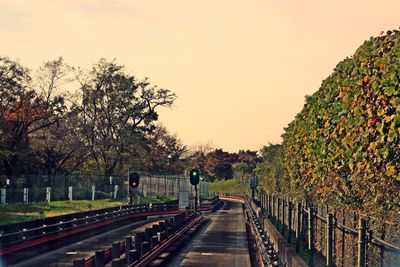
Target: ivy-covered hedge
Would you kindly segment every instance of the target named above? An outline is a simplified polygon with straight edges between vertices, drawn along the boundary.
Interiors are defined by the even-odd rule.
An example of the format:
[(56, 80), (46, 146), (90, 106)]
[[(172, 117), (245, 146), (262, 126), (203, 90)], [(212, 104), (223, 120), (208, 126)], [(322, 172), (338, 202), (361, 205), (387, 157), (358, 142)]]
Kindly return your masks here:
[(302, 183), (309, 197), (338, 206), (356, 208), (361, 211), (371, 213), (399, 214), (400, 192), (400, 53), (400, 31), (388, 32), (384, 35), (370, 39), (361, 46), (351, 58), (346, 58), (338, 64), (331, 75), (323, 81), (320, 89), (311, 96), (307, 97), (304, 108), (288, 126), (283, 136), (285, 165), (292, 180)]

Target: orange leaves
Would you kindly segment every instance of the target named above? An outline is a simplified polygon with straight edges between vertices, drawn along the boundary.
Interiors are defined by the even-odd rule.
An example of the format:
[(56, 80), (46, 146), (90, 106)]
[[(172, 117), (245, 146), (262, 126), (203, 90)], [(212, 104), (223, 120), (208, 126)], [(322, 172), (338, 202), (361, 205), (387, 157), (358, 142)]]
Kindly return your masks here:
[(369, 119), (367, 124), (368, 126), (369, 127), (370, 127), (376, 124), (377, 118), (378, 117), (374, 117), (370, 119)]
[(35, 108), (31, 108), (29, 109), (26, 108), (19, 110), (16, 112), (9, 111), (4, 113), (4, 120), (6, 121), (13, 122), (11, 121), (18, 122), (31, 122), (37, 120), (43, 119), (47, 116), (47, 112), (42, 108), (38, 108), (34, 109)]

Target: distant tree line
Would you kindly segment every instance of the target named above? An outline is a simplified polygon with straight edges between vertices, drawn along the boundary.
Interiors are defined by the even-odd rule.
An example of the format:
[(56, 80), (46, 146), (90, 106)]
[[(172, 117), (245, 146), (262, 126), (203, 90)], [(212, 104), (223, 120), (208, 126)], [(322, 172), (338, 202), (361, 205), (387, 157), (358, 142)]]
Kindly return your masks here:
[(253, 151), (241, 151), (237, 153), (229, 153), (204, 144), (189, 150), (176, 135), (170, 133), (165, 127), (158, 123), (158, 109), (163, 108), (171, 108), (176, 98), (174, 92), (150, 84), (148, 79), (140, 80), (126, 71), (125, 67), (112, 60), (101, 59), (88, 70), (70, 66), (61, 58), (43, 63), (36, 71), (32, 71), (17, 61), (6, 57), (0, 57), (0, 177), (0, 183), (4, 184), (5, 177), (11, 180), (11, 184), (15, 186), (15, 178), (27, 175), (41, 175), (52, 176), (90, 173), (104, 176), (125, 175), (129, 169), (154, 174), (183, 174), (193, 167), (201, 168), (202, 176), (210, 180), (219, 179), (229, 179), (233, 177), (236, 164), (258, 161), (257, 153)]
[(129, 167), (159, 172), (168, 171), (173, 173), (182, 171), (181, 156), (188, 150), (177, 137), (171, 134), (162, 126), (156, 124), (158, 117), (158, 109), (162, 107), (171, 107), (176, 97), (174, 93), (169, 90), (152, 86), (147, 79), (140, 80), (125, 71), (124, 67), (112, 61), (101, 59), (88, 70), (71, 67), (60, 58), (45, 63), (34, 73), (19, 63), (7, 57), (0, 57), (0, 173), (8, 177), (24, 174), (68, 174), (78, 171), (95, 172), (106, 175), (118, 174)]

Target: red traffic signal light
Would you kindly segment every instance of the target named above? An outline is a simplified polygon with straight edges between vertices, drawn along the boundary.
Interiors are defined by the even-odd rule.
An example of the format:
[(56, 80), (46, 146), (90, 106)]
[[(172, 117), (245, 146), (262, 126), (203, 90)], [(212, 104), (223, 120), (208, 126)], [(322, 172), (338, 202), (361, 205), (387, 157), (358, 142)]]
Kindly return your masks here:
[(139, 185), (139, 177), (140, 177), (138, 173), (136, 172), (131, 172), (129, 175), (129, 187), (133, 188), (137, 188)]

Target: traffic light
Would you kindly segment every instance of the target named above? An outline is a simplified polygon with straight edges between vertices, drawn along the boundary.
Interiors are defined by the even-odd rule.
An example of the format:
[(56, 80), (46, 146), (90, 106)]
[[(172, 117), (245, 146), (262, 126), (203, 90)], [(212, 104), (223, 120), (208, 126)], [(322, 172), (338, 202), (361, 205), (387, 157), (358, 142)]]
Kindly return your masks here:
[(129, 187), (133, 188), (137, 188), (139, 185), (139, 177), (140, 177), (138, 173), (136, 172), (131, 172), (129, 175)]
[(190, 183), (195, 186), (199, 183), (200, 173), (197, 169), (192, 169), (190, 172)]

